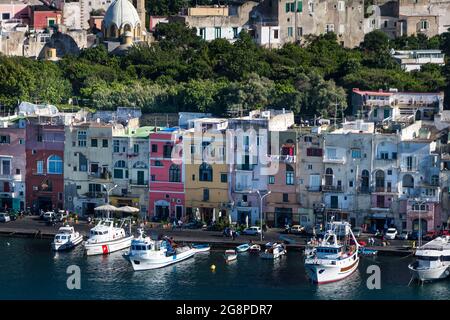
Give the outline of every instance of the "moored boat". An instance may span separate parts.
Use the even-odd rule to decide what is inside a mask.
[[[254,245],[251,245],[248,251],[251,253],[259,253],[261,250],[261,246],[257,244],[252,244]]]
[[[281,256],[286,254],[287,251],[284,245],[279,243],[275,243],[273,244],[266,244],[266,248],[265,251],[260,253],[260,257],[263,259],[272,259],[272,260],[280,258]]]
[[[204,252],[209,252],[211,248],[209,244],[193,244],[192,247],[193,248],[195,249],[197,253]]]
[[[445,236],[443,237],[439,237],[418,248],[415,253],[416,261],[412,263],[408,266],[412,274],[413,278],[422,281],[429,281],[441,279],[448,277],[450,273],[450,236]]]
[[[359,247],[358,251],[360,255],[369,256],[373,256],[377,255],[378,251],[374,249],[371,249],[363,247]]]
[[[143,230],[139,229],[139,237],[132,240],[131,246],[129,254],[124,257],[130,261],[134,270],[137,271],[148,270],[160,268],[182,261],[191,257],[195,254],[199,252],[197,249],[187,246],[180,246],[170,239],[165,237],[161,240],[153,240],[149,237],[144,235]]]
[[[117,227],[114,226],[114,221],[110,219],[101,219],[95,227],[90,230],[90,234],[88,240],[84,244],[87,255],[97,255],[108,254],[117,251],[126,249],[130,247],[133,236],[131,235],[127,235],[123,227],[125,220],[123,220],[121,226]]]
[[[59,251],[71,249],[83,241],[83,236],[78,232],[76,232],[72,226],[66,225],[67,226],[60,227],[57,234],[55,236],[51,246],[54,251]]]
[[[324,239],[316,244],[312,244],[305,258],[305,268],[308,276],[314,283],[321,284],[342,280],[350,275],[357,269],[359,262],[358,249],[359,245],[352,231],[349,223],[345,222],[332,222],[329,224],[329,228],[324,235]],[[338,241],[338,235],[343,237],[342,241]],[[350,245],[351,241],[352,238],[354,245]]]
[[[242,244],[236,247],[236,251],[239,253],[241,253],[245,252],[249,250],[250,246],[249,244]]]
[[[237,258],[237,254],[235,250],[231,249],[227,250],[226,249],[224,256],[226,262],[230,262],[236,260]]]

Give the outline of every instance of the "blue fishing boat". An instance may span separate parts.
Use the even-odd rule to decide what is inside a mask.
[[[377,255],[377,250],[365,248],[366,247],[359,247],[358,252],[359,250],[359,254],[368,256],[372,256]]]
[[[248,251],[248,250],[250,247],[250,245],[248,244],[242,244],[236,247],[236,251],[240,253]]]

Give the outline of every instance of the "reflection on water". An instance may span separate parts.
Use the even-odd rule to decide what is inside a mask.
[[[134,272],[129,262],[124,259],[121,252],[116,252],[106,256],[85,256],[82,245],[68,252],[51,252],[49,240],[21,239],[17,238],[0,238],[0,287],[0,298],[7,299],[262,299],[266,300],[281,299],[450,299],[449,279],[421,286],[414,284],[408,287],[410,277],[407,266],[411,261],[411,257],[362,257],[358,271],[343,281],[318,286],[310,283],[306,276],[301,254],[294,251],[278,260],[263,260],[256,254],[247,253],[239,254],[237,261],[227,264],[224,259],[222,250],[199,254],[182,262],[160,269]],[[67,275],[66,270],[69,265],[78,265],[81,270],[81,290],[68,290],[66,286]],[[381,268],[381,290],[368,290],[366,284],[368,276],[367,267],[374,264]],[[217,267],[214,272],[210,268],[213,263]]]

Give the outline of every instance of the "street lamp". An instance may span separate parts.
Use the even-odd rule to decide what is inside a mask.
[[[260,190],[256,189],[258,190],[251,190],[247,192],[251,194],[254,193],[258,194],[258,195],[260,199],[260,220],[261,232],[260,237],[261,243],[263,240],[263,212],[262,214],[263,208],[263,199],[268,196],[271,192],[270,190],[266,193],[262,195],[261,194]]]
[[[422,237],[422,233],[421,216],[421,206],[425,204],[429,201],[429,199],[421,200],[416,198],[415,201],[417,205],[418,203],[419,208],[418,212],[419,218],[419,224],[418,241],[418,246],[421,247]]]
[[[108,189],[106,184],[103,184],[103,186],[105,190],[107,193],[107,204],[109,204],[109,193],[117,187],[119,186],[117,184],[112,187],[109,189]]]

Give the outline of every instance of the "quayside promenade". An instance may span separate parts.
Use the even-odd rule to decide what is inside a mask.
[[[263,242],[261,242],[259,236],[240,235],[234,239],[228,237],[224,237],[220,231],[210,231],[199,229],[181,229],[163,228],[160,224],[154,223],[150,223],[145,226],[146,233],[150,235],[164,235],[172,238],[178,242],[201,243],[209,243],[213,249],[220,249],[234,247],[239,244],[251,241],[258,244],[262,244],[273,241],[284,241],[287,245],[288,250],[302,251],[306,245],[307,237],[302,235],[285,234],[282,229],[272,228],[265,232]],[[35,216],[23,216],[25,217],[6,223],[0,223],[0,236],[13,237],[22,237],[44,239],[52,239],[58,230],[63,224],[58,222],[55,226],[48,225],[44,221]],[[376,245],[372,247],[367,247],[378,250],[380,255],[388,255],[405,256],[413,253],[410,241],[395,240],[391,240],[389,246]],[[80,232],[86,239],[89,231],[94,225],[83,220],[73,224],[76,230]],[[359,239],[365,241],[369,235],[363,234]],[[132,232],[136,234],[137,225],[132,225]],[[376,244],[381,242],[377,239]]]

